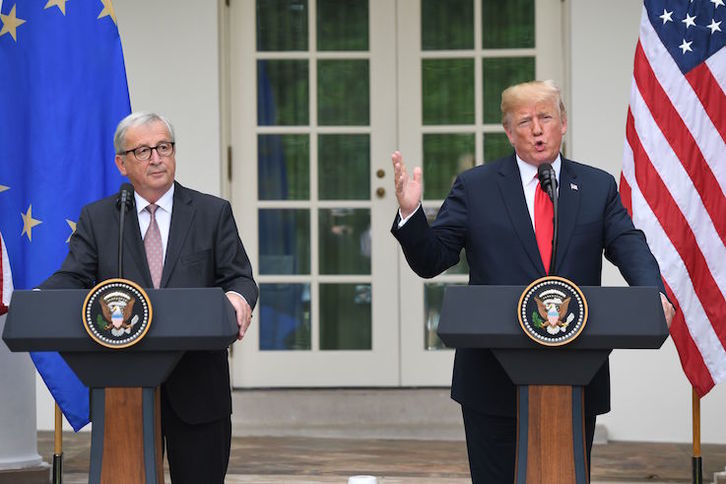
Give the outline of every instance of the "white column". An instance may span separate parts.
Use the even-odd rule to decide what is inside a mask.
[[[27,353],[11,353],[4,342],[0,342],[0,430],[0,470],[18,469],[41,466],[42,460],[37,451],[36,409],[35,396],[35,372],[33,363]],[[0,335],[4,327],[6,316],[2,315],[0,319]]]

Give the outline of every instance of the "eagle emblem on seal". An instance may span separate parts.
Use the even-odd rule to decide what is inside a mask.
[[[138,316],[133,316],[133,309],[135,301],[134,297],[124,292],[116,291],[107,294],[99,299],[102,315],[98,315],[98,324],[101,329],[105,331],[110,331],[113,336],[122,336],[124,333],[129,334],[134,325],[138,322]]]
[[[534,297],[537,307],[538,313],[534,319],[535,325],[544,329],[551,335],[555,335],[561,332],[565,332],[568,326],[574,318],[574,314],[568,314],[568,309],[571,299],[562,292],[557,290],[544,291],[539,297]]]

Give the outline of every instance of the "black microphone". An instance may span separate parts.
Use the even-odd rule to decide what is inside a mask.
[[[134,204],[134,189],[132,184],[128,183],[123,183],[120,188],[120,189],[116,203],[117,208],[124,206],[126,210],[130,209]]]
[[[557,192],[557,182],[554,170],[551,164],[547,163],[543,163],[538,166],[537,175],[542,189],[554,203]]]
[[[134,187],[129,183],[125,183],[121,185],[119,195],[117,201],[117,207],[120,211],[119,226],[118,253],[118,277],[123,279],[123,238],[125,218],[125,213],[134,206]]]
[[[553,203],[553,232],[552,249],[549,270],[549,275],[556,274],[555,270],[556,252],[558,237],[558,198],[557,181],[555,171],[550,163],[543,163],[538,166],[537,175],[542,189],[549,197]]]

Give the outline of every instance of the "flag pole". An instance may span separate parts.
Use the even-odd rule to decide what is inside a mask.
[[[693,484],[703,484],[702,462],[701,451],[700,420],[700,398],[695,390],[692,386],[692,418],[693,440],[692,474]]]
[[[62,484],[62,464],[63,460],[62,445],[62,413],[60,408],[56,402],[55,405],[55,414],[54,437],[53,473],[52,480],[52,484]]]

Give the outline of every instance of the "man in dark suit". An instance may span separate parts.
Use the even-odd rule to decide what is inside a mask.
[[[114,139],[116,165],[122,175],[127,176],[135,189],[135,209],[130,210],[124,229],[124,277],[147,287],[222,287],[235,310],[241,340],[247,330],[258,293],[249,261],[239,236],[229,202],[186,188],[175,181],[175,142],[173,126],[163,116],[152,113],[133,113],[119,123]],[[162,426],[172,481],[176,483],[222,483],[227,470],[231,439],[231,398],[227,351],[186,352],[161,389]],[[118,227],[119,211],[115,195],[84,206],[69,245],[69,253],[60,269],[42,284],[39,288],[90,288],[100,281],[117,276]]]
[[[409,178],[400,152],[392,154],[397,196],[400,208],[392,229],[412,269],[423,278],[434,277],[458,262],[461,250],[465,248],[470,270],[470,285],[525,285],[548,274],[552,217],[538,224],[537,214],[545,205],[538,200],[537,166],[551,162],[559,182],[559,238],[555,263],[556,273],[579,285],[600,286],[603,254],[618,267],[629,285],[659,286],[666,319],[669,325],[675,311],[665,296],[658,265],[647,245],[644,235],[634,227],[620,200],[614,178],[604,171],[565,159],[560,154],[562,138],[567,128],[567,120],[559,89],[550,81],[534,81],[509,87],[502,94],[503,126],[515,153],[497,161],[465,171],[457,177],[434,222],[429,226],[420,204],[423,176],[420,168],[414,168],[413,178]],[[472,479],[476,483],[513,483],[516,446],[516,389],[490,350],[461,349],[456,352],[452,384],[452,396],[462,407]],[[607,361],[585,390],[586,437],[589,460],[595,424],[595,416],[610,411],[609,369]],[[548,225],[550,232],[543,237],[538,234]]]

